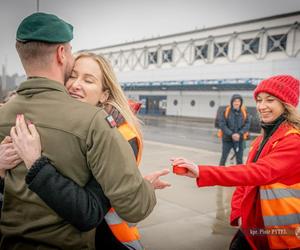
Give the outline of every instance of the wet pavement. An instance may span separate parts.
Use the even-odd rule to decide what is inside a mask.
[[[221,152],[221,147],[220,140],[216,134],[217,130],[214,126],[212,122],[203,122],[196,120],[191,120],[181,119],[174,117],[147,117],[143,119],[145,125],[143,128],[143,133],[146,140],[156,141],[171,144],[191,147],[204,149],[212,151],[216,151]]]
[[[216,220],[216,195],[217,187],[211,187],[199,188],[196,186],[195,179],[175,175],[171,173],[163,178],[171,183],[173,187],[163,190],[157,190],[157,205],[151,215],[139,224],[143,244],[147,250],[217,250],[228,249],[232,237],[236,229],[229,226],[228,221],[228,217],[221,220]],[[140,168],[143,174],[164,168],[170,168],[170,158],[181,156],[192,160],[200,164],[210,164],[215,165],[219,163],[221,146],[219,139],[214,138],[216,130],[212,124],[189,121],[176,121],[167,119],[161,120],[152,119],[147,121],[143,129],[145,138],[143,158]],[[233,192],[233,188],[223,188],[224,194],[229,195]],[[213,227],[217,233],[213,233]]]

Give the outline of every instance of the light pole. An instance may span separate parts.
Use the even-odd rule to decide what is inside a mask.
[[[36,3],[37,12],[39,12],[39,0],[37,0]]]

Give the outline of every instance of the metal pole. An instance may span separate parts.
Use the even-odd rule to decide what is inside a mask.
[[[37,0],[36,3],[37,8],[37,12],[39,12],[39,0]]]

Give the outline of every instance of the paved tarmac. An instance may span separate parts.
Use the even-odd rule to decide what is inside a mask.
[[[195,179],[175,175],[171,173],[164,178],[172,184],[170,188],[156,191],[157,197],[157,205],[151,215],[139,224],[143,244],[147,250],[219,250],[228,249],[232,237],[236,229],[229,226],[223,221],[215,220],[216,210],[216,187],[197,188]],[[195,161],[200,164],[218,164],[220,157],[220,153],[196,148],[145,140],[143,158],[140,168],[143,174],[149,173],[153,171],[165,168],[170,168],[170,158],[181,156]],[[212,232],[213,223],[217,223],[220,233],[216,234]],[[224,188],[226,193],[232,192],[232,188]]]
[[[172,184],[171,188],[156,191],[157,197],[157,205],[151,215],[139,224],[143,244],[147,250],[223,250],[228,249],[232,238],[237,229],[229,226],[229,220],[230,206],[228,201],[227,209],[218,209],[219,214],[225,212],[221,219],[216,219],[217,206],[216,205],[216,199],[217,191],[223,193],[224,199],[230,200],[233,192],[234,188],[211,187],[199,188],[196,185],[195,179],[175,175],[172,173],[163,178]],[[144,148],[143,156],[140,168],[142,173],[144,174],[165,168],[171,168],[170,162],[170,158],[182,156],[199,164],[218,165],[221,154],[221,140],[216,137],[217,128],[215,128],[212,120],[203,120],[195,118],[189,118],[162,116],[157,117],[149,116],[143,116]],[[244,153],[244,160],[249,147],[249,141],[247,141]],[[231,161],[226,164],[235,164]],[[231,152],[229,158],[234,153]]]

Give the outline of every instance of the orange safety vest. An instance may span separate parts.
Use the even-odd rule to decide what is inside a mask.
[[[140,250],[144,249],[140,241],[140,235],[138,230],[136,226],[125,221],[121,219],[112,207],[105,216],[105,219],[113,234],[119,241],[130,249]],[[128,141],[134,138],[137,138],[138,146],[137,164],[139,164],[141,157],[141,148],[142,142],[141,144],[141,139],[137,134],[127,122],[126,122],[121,125],[118,128],[120,132],[124,137]]]
[[[241,107],[241,111],[243,118],[244,123],[247,117],[247,114],[246,107],[244,106]],[[225,110],[224,115],[224,116],[227,120],[230,111],[231,107],[232,106],[228,105]],[[220,128],[217,132],[217,136],[220,138],[224,137],[223,136],[223,132]],[[249,132],[245,132],[243,135],[243,139],[245,140],[249,139]]]
[[[260,199],[263,219],[267,237],[271,249],[289,249],[300,248],[300,183],[289,185],[285,185],[281,183],[277,183],[273,184],[260,186]],[[293,134],[300,134],[300,131],[295,129],[291,129],[284,135]],[[272,145],[275,147],[277,143],[276,142]]]

